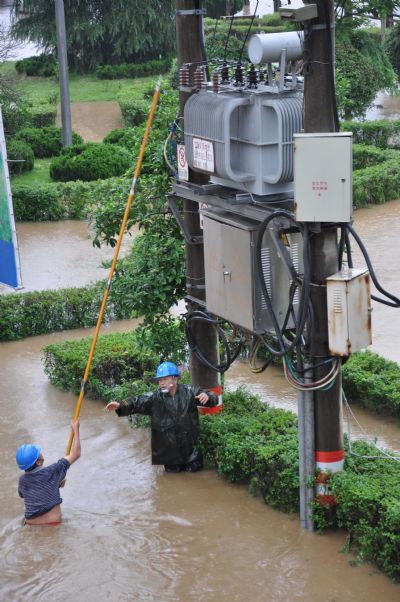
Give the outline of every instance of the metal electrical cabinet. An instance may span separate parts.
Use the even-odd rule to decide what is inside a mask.
[[[206,306],[208,311],[250,331],[258,334],[274,330],[271,319],[262,293],[257,273],[255,252],[259,223],[243,217],[221,212],[203,211],[206,297]],[[261,252],[263,271],[266,284],[280,327],[285,319],[291,283],[290,273],[281,257],[282,251],[273,239],[273,235],[268,229],[264,235]],[[284,247],[297,271],[302,275],[302,236],[298,233],[288,233],[284,238]],[[294,305],[296,314],[299,302],[299,290],[295,292]],[[289,319],[288,328],[292,328],[293,322]]]
[[[352,134],[348,132],[337,133],[294,134],[294,192],[296,220],[300,222],[350,222],[352,218]]]
[[[328,319],[329,347],[331,355],[347,356],[370,345],[372,341],[371,330],[371,309],[370,278],[368,270],[351,268],[343,270],[327,278],[327,299]]]

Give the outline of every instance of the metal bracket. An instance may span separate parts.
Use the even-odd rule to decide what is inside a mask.
[[[203,9],[193,9],[181,10],[179,9],[175,11],[176,16],[187,16],[194,15],[198,16],[207,14],[207,12],[205,8],[201,8]]]
[[[203,244],[203,236],[196,236],[191,235],[186,225],[174,200],[178,195],[172,194],[167,195],[167,200],[168,204],[171,209],[174,216],[184,235],[185,241],[188,244],[194,245],[199,244]]]

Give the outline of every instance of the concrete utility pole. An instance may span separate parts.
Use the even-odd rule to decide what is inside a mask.
[[[336,104],[334,90],[334,21],[333,0],[315,0],[318,8],[318,17],[305,25],[305,55],[304,67],[305,79],[304,102],[305,111],[304,120],[304,129],[306,133],[338,131]],[[328,324],[325,279],[338,271],[337,225],[332,225],[311,234],[311,296],[314,321],[312,335],[312,363],[316,365],[324,358],[329,356],[328,335]],[[336,379],[334,385],[329,391],[314,391],[315,453],[316,466],[323,474],[328,471],[336,472],[342,469],[344,460],[342,428],[341,372]],[[320,503],[330,504],[329,488],[321,483],[317,487],[317,493]],[[321,366],[314,370],[313,380],[318,380],[326,374],[332,366]]]
[[[70,108],[69,87],[68,72],[67,51],[66,38],[65,19],[64,4],[63,0],[55,0],[55,8],[57,43],[59,66],[60,90],[61,111],[62,131],[62,142],[63,146],[72,146],[72,141],[71,112]]]
[[[195,12],[201,10],[201,2],[193,0],[176,0],[176,29],[178,68],[183,64],[191,63],[189,76],[193,77],[194,70],[204,59],[202,52],[202,15]],[[201,300],[205,300],[204,250],[202,244],[186,244],[186,278],[187,294]],[[194,335],[199,347],[213,365],[218,364],[218,338],[216,332],[212,326],[198,321],[197,325],[193,327]],[[195,355],[191,353],[190,370],[192,384],[203,387],[214,388],[219,385],[219,375],[213,370],[200,363]],[[202,236],[199,217],[198,203],[184,199],[184,219],[186,227],[192,236]],[[189,181],[199,185],[208,183],[208,176],[189,170]],[[185,104],[191,93],[180,91],[180,113],[183,118]],[[187,310],[191,311],[200,308],[197,304],[189,301]]]

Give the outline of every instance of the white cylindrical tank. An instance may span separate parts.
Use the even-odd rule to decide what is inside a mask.
[[[274,62],[279,61],[281,50],[286,49],[286,60],[295,60],[301,58],[302,54],[303,31],[299,32],[287,32],[267,34],[255,34],[250,39],[248,47],[248,52],[249,60],[255,64]]]

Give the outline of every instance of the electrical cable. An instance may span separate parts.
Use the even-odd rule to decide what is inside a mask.
[[[210,73],[209,66],[207,61],[204,41],[204,37],[202,23],[202,14],[200,13],[197,18],[198,28],[198,32],[200,44],[200,49],[203,63],[205,67],[206,75],[206,80],[210,82]],[[199,11],[202,7],[202,0],[195,0],[195,8]]]
[[[371,299],[388,306],[398,308],[400,307],[400,299],[394,295],[386,291],[380,284],[377,278],[370,259],[367,251],[361,239],[357,233],[351,225],[347,224],[345,227],[351,234],[356,241],[363,255],[365,260],[372,280],[377,290],[383,295],[392,300],[390,301],[371,295]]]
[[[243,53],[247,39],[253,25],[254,20],[256,15],[259,3],[259,0],[257,0],[256,6],[247,32],[239,55],[239,62],[241,62]]]
[[[283,210],[276,210],[265,219],[260,226],[256,243],[256,265],[262,293],[270,315],[278,344],[280,349],[273,348],[263,337],[264,344],[270,353],[277,356],[283,356],[296,346],[300,340],[305,326],[310,298],[310,273],[309,242],[308,225],[296,222],[291,214]],[[273,308],[271,299],[266,285],[262,262],[262,242],[265,232],[271,221],[279,217],[283,217],[296,225],[303,235],[303,261],[304,269],[303,282],[298,276],[298,285],[301,285],[301,292],[299,305],[300,307],[299,311],[300,317],[297,327],[297,332],[293,341],[287,345],[283,339],[283,335]]]
[[[233,8],[230,17],[230,25],[226,41],[225,45],[224,52],[223,62],[225,63],[226,61],[227,51],[229,40],[231,33],[233,22]]]
[[[243,346],[243,342],[242,338],[237,344],[232,354],[226,334],[221,325],[227,321],[213,317],[208,313],[201,310],[195,310],[186,316],[185,328],[186,336],[188,343],[190,349],[201,363],[206,366],[217,372],[222,373],[229,369],[234,360],[237,358]],[[196,321],[209,324],[216,329],[225,351],[225,361],[217,365],[212,364],[205,356],[197,344],[194,335],[192,328],[193,324]]]

